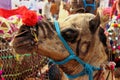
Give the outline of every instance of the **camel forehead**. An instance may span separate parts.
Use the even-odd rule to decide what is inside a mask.
[[[67,28],[71,28],[78,29],[79,32],[83,34],[89,34],[90,36],[90,29],[89,31],[90,24],[89,26],[89,21],[95,18],[95,15],[87,13],[85,14],[78,14],[72,15],[65,19],[61,25],[61,31],[67,29]]]
[[[85,14],[79,14],[71,15],[65,19],[61,25],[62,28],[68,28],[73,25],[80,25],[77,27],[82,27],[86,25],[87,26],[89,26],[89,21],[94,18],[95,18],[95,15],[87,13]]]

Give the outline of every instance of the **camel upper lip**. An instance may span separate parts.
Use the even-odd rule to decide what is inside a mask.
[[[16,35],[15,37],[19,37],[23,34],[25,34],[29,31],[26,31],[22,32]]]

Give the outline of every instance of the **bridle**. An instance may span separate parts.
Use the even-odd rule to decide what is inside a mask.
[[[84,68],[80,73],[73,75],[69,75],[65,74],[69,77],[67,78],[76,78],[80,76],[86,75],[86,73],[89,77],[89,80],[93,80],[93,72],[97,70],[101,70],[101,68],[96,67],[89,64],[85,62],[78,57],[77,57],[73,51],[64,39],[61,35],[59,25],[60,24],[56,21],[54,21],[55,26],[57,34],[60,40],[61,40],[65,47],[68,51],[70,55],[65,59],[61,61],[57,62],[52,60],[53,62],[59,65],[65,64],[66,63],[70,61],[71,60],[75,60],[81,64]]]
[[[71,60],[76,60],[76,61],[80,63],[78,64],[81,64],[84,68],[82,71],[77,74],[71,75],[66,74],[68,78],[76,78],[80,76],[83,76],[87,74],[89,76],[89,80],[93,80],[94,79],[93,74],[94,71],[99,70],[100,73],[102,69],[103,70],[104,69],[100,67],[96,67],[89,64],[80,59],[78,56],[76,56],[74,52],[70,47],[65,40],[61,35],[59,24],[57,21],[54,21],[55,28],[58,36],[60,40],[61,40],[65,47],[68,51],[70,55],[68,57],[61,61],[58,61],[50,60],[54,63],[60,65],[64,64],[70,61]],[[35,33],[34,29],[30,29],[32,34],[34,37],[36,42],[40,41],[38,40],[36,32]]]

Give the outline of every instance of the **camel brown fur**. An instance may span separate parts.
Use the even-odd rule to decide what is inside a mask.
[[[100,25],[100,16],[98,15],[95,16],[95,15],[87,13],[83,14],[77,14],[71,15],[67,18],[61,23],[58,24],[60,24],[61,34],[75,53],[75,55],[76,55],[85,62],[92,65],[96,67],[100,67],[102,65],[106,65],[108,62],[108,57],[106,52],[105,51],[106,47],[105,43],[101,42],[105,40],[101,40],[100,37]],[[36,52],[39,54],[43,55],[52,59],[55,61],[61,61],[65,59],[65,58],[69,56],[69,54],[68,52],[59,38],[55,30],[54,25],[52,22],[44,21],[40,21],[42,22],[39,22],[33,27],[22,25],[19,30],[17,35],[15,37],[13,42],[13,46],[16,52],[23,54],[26,53],[32,52]],[[62,80],[68,80],[64,73],[71,75],[77,74],[83,70],[83,66],[80,64],[75,60],[70,60],[70,61],[62,65],[58,65],[61,71],[62,76]],[[75,80],[88,80],[88,75],[84,75],[74,79]],[[106,69],[106,72],[102,71],[104,74],[101,73],[102,77],[103,75],[106,80],[108,74],[110,70]],[[99,71],[95,71],[93,74],[95,77],[94,80],[101,80],[101,76],[96,77],[95,74],[99,73]],[[31,33],[31,30],[34,30],[34,33],[36,33],[38,40],[39,41],[35,40],[35,36]],[[108,78],[108,80],[111,80],[112,78],[111,73]]]

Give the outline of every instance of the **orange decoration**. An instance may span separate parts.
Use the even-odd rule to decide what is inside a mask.
[[[114,23],[114,27],[118,27],[118,24],[116,23]]]

